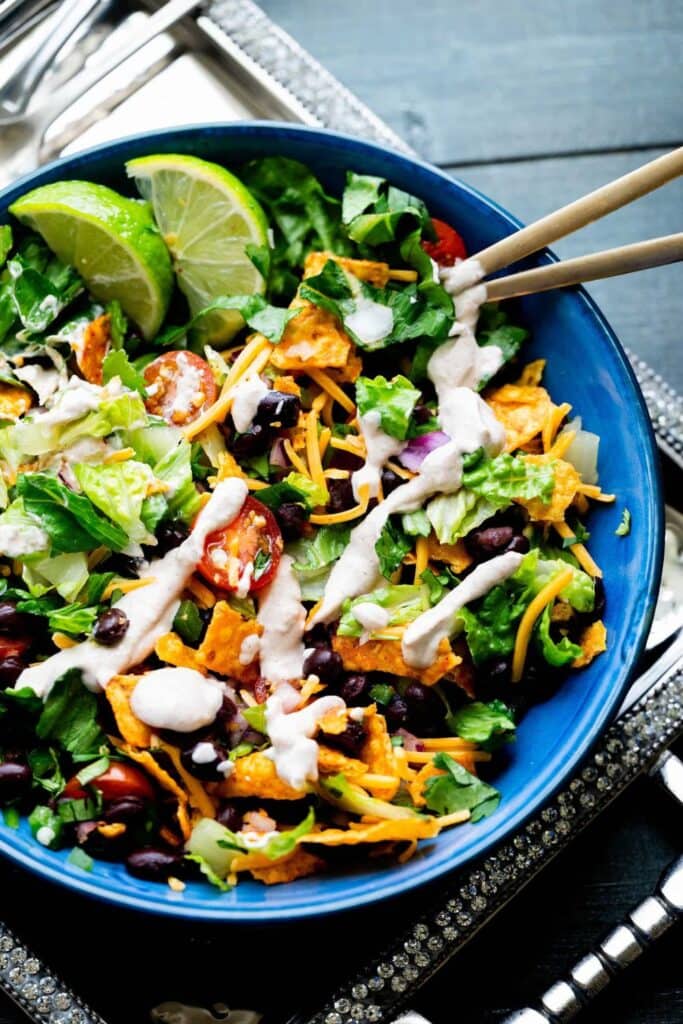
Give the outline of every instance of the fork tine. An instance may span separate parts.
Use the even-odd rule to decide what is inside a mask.
[[[0,50],[6,49],[50,13],[50,9],[55,5],[52,0],[0,0]]]

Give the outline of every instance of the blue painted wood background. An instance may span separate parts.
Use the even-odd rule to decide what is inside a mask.
[[[683,142],[683,3],[679,0],[422,0],[417,4],[411,0],[261,0],[264,8],[424,156],[491,196],[526,222],[532,220]],[[683,391],[682,331],[683,267],[679,264],[589,286],[623,343],[647,360],[679,390]],[[554,246],[565,257],[683,230],[683,178]]]

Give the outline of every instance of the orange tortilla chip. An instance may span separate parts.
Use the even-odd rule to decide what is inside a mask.
[[[304,372],[311,368],[323,369],[344,367],[354,350],[354,345],[334,315],[315,305],[296,297],[289,308],[299,308],[298,314],[287,324],[280,343],[273,350],[270,360],[272,365],[279,369]]]
[[[433,664],[424,669],[416,669],[405,662],[402,655],[401,643],[397,640],[369,640],[361,645],[355,638],[337,636],[333,637],[333,648],[341,657],[345,668],[349,671],[379,671],[415,679],[426,685],[432,685],[437,682],[459,663],[460,659],[452,652],[449,641],[444,638],[439,645],[437,659]]]
[[[120,733],[125,741],[135,747],[147,748],[151,745],[152,735],[152,730],[135,715],[130,706],[130,698],[141,677],[132,675],[117,675],[110,680],[105,689],[105,695],[111,707]]]
[[[240,653],[243,641],[252,636],[260,636],[263,627],[254,620],[244,619],[239,612],[224,601],[219,601],[214,607],[212,617],[201,645],[197,653],[197,660],[204,668],[246,683],[253,682],[258,678],[258,657],[248,664],[240,662]]]
[[[427,780],[433,776],[437,775],[444,774],[441,770],[437,768],[429,761],[419,770],[412,780],[408,781],[407,788],[414,805],[418,807],[424,806],[426,802],[424,795],[424,787]]]
[[[551,501],[546,506],[538,499],[515,499],[517,504],[522,505],[528,512],[532,520],[551,522],[563,521],[567,509],[573,500],[577,490],[581,483],[580,475],[572,465],[564,460],[553,457],[551,453],[543,455],[523,455],[523,459],[535,465],[551,464],[554,472],[555,483]]]
[[[299,397],[301,393],[301,389],[295,378],[290,375],[282,375],[275,378],[273,382],[273,388],[279,392],[284,393],[292,394]]]
[[[318,760],[318,768],[321,774],[330,774],[334,775],[342,773],[350,778],[366,775],[368,768],[364,762],[347,756],[340,752],[321,743],[319,747]]]
[[[518,379],[515,383],[520,386],[536,386],[540,385],[546,364],[546,359],[539,359],[526,364],[523,368]]]
[[[254,797],[266,799],[299,800],[307,790],[296,790],[279,778],[273,762],[261,752],[255,752],[236,759],[234,770],[231,775],[217,785],[214,791],[223,797]]]
[[[305,260],[303,278],[315,276],[322,272],[328,260],[332,260],[340,266],[347,272],[352,274],[358,279],[372,284],[377,287],[385,287],[389,280],[390,268],[388,264],[384,262],[348,258],[339,256],[327,251],[310,252]]]
[[[10,384],[2,383],[0,386],[0,419],[17,419],[29,410],[33,404],[31,393],[25,388]]]
[[[307,846],[310,844],[332,846],[357,845],[361,843],[375,843],[432,838],[438,834],[441,826],[437,818],[427,817],[417,817],[392,820],[385,820],[351,829],[327,829],[307,834],[299,841]]]
[[[298,708],[305,706],[309,701],[311,697],[319,693],[325,689],[325,685],[312,679],[307,679],[303,684],[300,691],[300,700]],[[330,729],[324,729],[324,731],[330,731]]]
[[[159,659],[175,667],[193,669],[206,674],[206,669],[198,657],[198,651],[184,644],[180,637],[174,631],[161,636],[155,645],[155,652]]]
[[[582,633],[579,642],[583,653],[573,661],[572,667],[577,668],[585,667],[592,662],[592,660],[607,649],[607,636],[605,626],[601,619],[587,626]]]
[[[250,869],[252,876],[267,885],[284,883],[316,873],[325,867],[325,862],[314,854],[301,848],[297,848],[293,853],[285,858],[262,867],[254,867]]]
[[[76,342],[72,342],[72,347],[75,353],[77,365],[87,381],[94,384],[101,385],[103,381],[102,364],[109,350],[111,342],[111,318],[109,314],[105,313],[87,325],[81,338]]]
[[[369,773],[394,778],[391,783],[372,784],[367,787],[375,797],[390,801],[395,796],[400,784],[400,771],[396,759],[384,716],[378,713],[375,704],[366,710],[363,722],[366,732],[366,738],[361,751],[361,759],[367,764]]]
[[[187,809],[188,797],[186,793],[171,775],[160,765],[149,751],[138,751],[128,744],[113,740],[114,745],[136,763],[143,767],[148,774],[157,781],[161,788],[169,792],[178,799],[178,805],[176,813],[179,827],[184,839],[188,839],[192,831],[192,826]]]
[[[506,451],[515,451],[531,441],[544,427],[552,410],[553,404],[547,391],[543,387],[514,384],[507,384],[487,394],[486,401],[498,421],[504,426],[506,433]]]
[[[337,710],[333,710],[329,712],[318,721],[320,731],[329,735],[338,735],[344,732],[347,726],[348,720],[348,714],[345,708]]]
[[[432,532],[428,539],[428,559],[443,562],[448,564],[453,570],[457,574],[464,571],[471,565],[473,560],[467,551],[464,541],[460,540],[453,544],[441,544]]]

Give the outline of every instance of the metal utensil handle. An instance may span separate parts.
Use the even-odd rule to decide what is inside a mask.
[[[2,88],[2,104],[7,111],[25,109],[34,90],[58,53],[83,21],[99,3],[99,0],[67,0],[48,20],[42,28],[40,41],[25,63],[20,66]]]
[[[655,893],[644,900],[630,912],[625,920],[610,931],[595,950],[582,957],[570,971],[567,977],[551,986],[540,998],[538,1008],[524,1008],[508,1016],[502,1024],[564,1024],[574,1018],[587,1003],[603,991],[616,976],[631,965],[653,943],[670,929],[683,915],[683,855],[664,872],[658,883]],[[683,761],[669,752],[659,759],[652,773],[678,802],[683,804]]]

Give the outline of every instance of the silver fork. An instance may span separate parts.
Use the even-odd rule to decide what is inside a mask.
[[[26,110],[37,86],[61,49],[91,12],[100,5],[100,0],[64,0],[41,28],[39,38],[35,40],[35,48],[30,55],[13,73],[0,90],[0,129],[8,122],[13,123],[16,118]]]
[[[50,125],[74,102],[136,52],[201,4],[201,0],[169,0],[166,4],[152,15],[138,33],[110,55],[94,66],[85,69],[34,111],[0,120],[0,188],[4,187],[23,174],[30,172],[40,164],[45,134]]]

